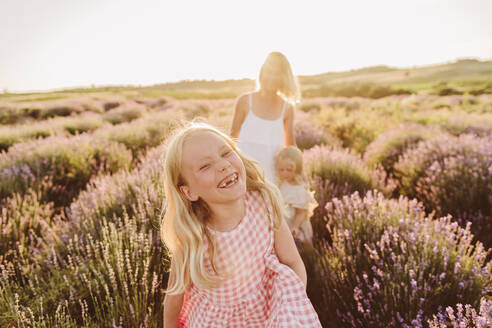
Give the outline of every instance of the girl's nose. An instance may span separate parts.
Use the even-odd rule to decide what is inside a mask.
[[[224,171],[225,170],[231,166],[231,164],[226,160],[222,160],[219,164],[219,166],[218,167],[220,172]]]

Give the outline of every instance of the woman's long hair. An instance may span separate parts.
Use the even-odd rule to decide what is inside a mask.
[[[263,81],[265,75],[272,71],[279,72],[282,83],[279,87],[278,93],[289,102],[295,103],[300,101],[300,89],[298,81],[293,72],[290,64],[286,57],[282,53],[278,52],[271,52],[267,57],[260,70],[259,76],[257,82],[259,89],[261,89]]]
[[[210,210],[206,203],[202,200],[191,202],[180,192],[179,187],[186,184],[181,172],[182,164],[182,150],[184,142],[194,133],[201,131],[207,131],[222,137],[225,141],[240,157],[245,167],[246,175],[246,185],[247,191],[259,191],[264,201],[272,229],[279,229],[284,212],[279,190],[276,186],[265,180],[263,173],[257,162],[244,155],[236,146],[234,141],[228,136],[214,127],[204,123],[190,123],[189,125],[179,130],[170,138],[164,162],[165,203],[163,219],[161,225],[161,239],[171,253],[173,263],[166,294],[179,294],[184,292],[190,287],[191,283],[206,288],[216,287],[228,274],[221,272],[217,272],[214,262],[214,244],[211,234],[207,231],[206,224],[210,216]],[[214,273],[210,273],[205,266],[205,238],[208,243],[209,257]],[[271,207],[267,205],[271,202]]]

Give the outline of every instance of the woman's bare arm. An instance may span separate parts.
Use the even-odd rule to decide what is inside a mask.
[[[293,105],[289,103],[287,106],[285,115],[284,120],[285,142],[285,146],[295,146],[296,144],[295,140],[294,125],[294,115],[295,109],[294,105]]]
[[[240,96],[236,102],[233,117],[230,135],[234,138],[238,138],[239,136],[240,130],[246,116],[248,110],[247,97],[246,95],[242,95],[244,96]]]

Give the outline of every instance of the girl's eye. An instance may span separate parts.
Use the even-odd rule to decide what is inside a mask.
[[[225,152],[224,152],[222,156],[225,157],[225,156],[229,156],[232,152],[233,151],[229,150]]]
[[[200,168],[200,170],[208,169],[207,168],[211,165],[208,164],[204,164],[206,165],[202,165]]]

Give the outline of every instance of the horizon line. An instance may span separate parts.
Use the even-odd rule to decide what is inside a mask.
[[[1,93],[3,95],[8,94],[17,94],[21,95],[24,94],[43,93],[66,92],[71,90],[80,89],[114,88],[120,87],[125,88],[140,88],[171,84],[176,84],[186,82],[221,82],[247,80],[257,80],[247,77],[243,77],[241,78],[233,78],[216,80],[212,79],[202,79],[196,78],[176,80],[172,80],[159,83],[142,85],[140,84],[102,84],[98,85],[92,84],[88,85],[70,86],[58,88],[46,89],[37,89],[12,91],[5,87]],[[480,62],[485,62],[492,61],[492,57],[488,58],[481,58],[477,56],[463,56],[455,59],[442,62],[438,62],[421,65],[405,66],[391,66],[384,64],[378,64],[367,66],[361,66],[349,69],[328,71],[314,74],[299,74],[295,77],[307,77],[335,73],[349,72],[371,68],[378,67],[386,67],[392,69],[412,69],[453,64],[467,60],[472,60]]]

